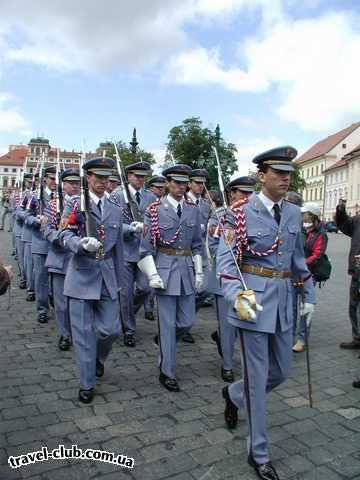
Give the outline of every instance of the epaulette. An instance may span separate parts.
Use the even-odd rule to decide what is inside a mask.
[[[161,204],[161,200],[159,199],[154,200],[153,202],[149,204],[147,208],[154,207]]]
[[[185,199],[185,202],[189,205],[194,206],[192,207],[197,207],[197,205],[193,202],[191,200]]]

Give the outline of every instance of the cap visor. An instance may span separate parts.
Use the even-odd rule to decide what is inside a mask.
[[[287,165],[281,164],[273,164],[269,165],[272,169],[287,172],[291,172],[295,171],[295,169],[291,164]]]

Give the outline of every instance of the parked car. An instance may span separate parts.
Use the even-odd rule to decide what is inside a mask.
[[[326,223],[326,230],[329,232],[333,232],[338,233],[338,228],[335,222],[334,221],[330,221]]]

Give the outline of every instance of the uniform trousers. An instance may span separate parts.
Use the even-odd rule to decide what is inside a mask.
[[[227,317],[228,305],[224,297],[219,295],[215,295],[215,303],[218,322],[218,329],[219,335],[223,358],[223,368],[226,370],[231,370],[233,367],[233,357],[237,335],[237,328],[228,322]]]
[[[243,329],[239,329],[242,356],[243,374],[244,378],[231,384],[229,390],[231,401],[239,408],[246,408],[249,430],[249,434],[247,439],[248,453],[252,453],[256,462],[261,464],[269,461],[266,426],[266,394],[285,381],[289,374],[292,357],[292,328],[285,331],[272,334],[253,331]]]
[[[33,293],[35,290],[34,281],[33,262],[33,258],[31,252],[31,242],[24,242],[24,266],[27,289],[28,294],[29,293]]]
[[[49,291],[48,270],[45,263],[47,256],[46,254],[39,254],[33,253],[33,261],[34,283],[35,287],[36,307],[38,314],[42,314],[47,313],[49,309],[49,305],[48,301]]]
[[[66,338],[71,337],[69,314],[69,302],[68,298],[64,294],[64,287],[65,275],[57,273],[51,273],[52,294],[53,298],[54,304],[55,315],[59,333],[59,336]]]
[[[166,375],[171,378],[175,378],[176,352],[176,343],[185,333],[189,331],[195,320],[195,294],[183,295],[178,296],[168,295],[155,295],[158,310],[159,332],[159,345],[160,349],[159,364],[160,370]]]
[[[148,281],[145,275],[140,271],[135,262],[124,262],[124,286],[121,293],[122,322],[122,326],[124,334],[131,335],[135,334],[136,328],[136,320],[135,315],[144,303],[145,299],[151,290],[148,284]]]
[[[20,275],[21,280],[25,280],[24,258],[24,243],[21,239],[21,237],[17,236],[16,239],[16,247],[17,259],[19,267]]]
[[[103,364],[108,357],[113,343],[120,333],[119,310],[119,303],[117,299],[113,300],[110,296],[104,282],[103,281],[100,300],[86,300],[69,297],[69,309],[71,329],[76,363],[79,375],[80,387],[87,390],[93,388],[96,382],[96,358],[98,358]]]

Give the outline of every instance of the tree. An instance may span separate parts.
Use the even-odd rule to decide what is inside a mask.
[[[237,161],[235,157],[236,148],[234,144],[228,143],[223,140],[219,125],[216,127],[215,131],[203,127],[202,122],[199,117],[192,117],[184,120],[181,125],[172,128],[169,133],[167,147],[168,152],[165,161],[165,167],[172,164],[171,154],[176,162],[189,165],[192,169],[199,168],[205,168],[208,172],[209,176],[208,189],[218,188],[218,177],[215,158],[212,147],[216,146],[219,154],[224,180],[228,181],[230,177],[237,167]]]
[[[306,186],[306,182],[301,175],[301,172],[300,167],[297,163],[293,162],[293,165],[295,169],[291,174],[291,176],[289,190],[290,191],[298,193],[301,195]],[[256,179],[256,185],[255,187],[256,191],[260,191],[260,183],[258,177],[257,172],[253,171],[248,174]]]

